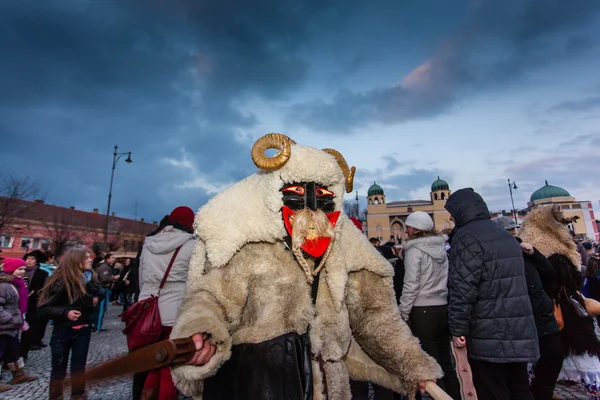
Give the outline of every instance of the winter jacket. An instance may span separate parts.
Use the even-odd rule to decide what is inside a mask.
[[[165,285],[160,293],[159,302],[159,308],[162,324],[166,326],[173,326],[181,302],[185,291],[189,264],[195,243],[193,234],[182,231],[170,226],[168,226],[155,236],[146,237],[142,251],[138,273],[140,285],[140,293],[139,300],[143,300],[157,294],[160,283],[165,273],[176,248],[182,246],[173,264]]]
[[[32,326],[36,323],[37,317],[37,305],[40,291],[41,291],[49,275],[46,271],[38,267],[36,267],[35,271],[29,281],[28,289],[31,294],[28,298],[28,306],[26,315],[26,319]]]
[[[523,253],[519,244],[511,234],[491,221],[487,206],[481,197],[471,189],[462,189],[451,195],[445,206],[454,218],[456,225],[451,244],[448,287],[449,293],[449,325],[452,336],[467,336],[467,349],[469,356],[473,359],[496,363],[529,362],[535,361],[539,356],[537,332],[527,289]]]
[[[93,303],[93,298],[96,297],[100,302],[104,296],[103,289],[99,287],[98,283],[93,280],[85,284],[86,293],[71,303],[69,300],[64,284],[60,281],[56,282],[49,290],[50,301],[39,306],[38,313],[54,321],[55,326],[71,327],[81,325],[92,325],[95,321],[94,315],[95,309]],[[72,321],[68,319],[68,312],[72,310],[80,311],[81,315],[78,320]]]
[[[548,294],[554,278],[554,268],[547,258],[534,248],[534,253],[531,255],[524,253],[525,268],[525,272],[529,295],[535,320],[538,337],[541,338],[561,332],[554,316],[554,306],[552,301]],[[517,241],[522,242],[518,237]]]
[[[426,237],[407,241],[404,245],[406,253],[404,262],[405,266],[405,273],[402,294],[400,301],[400,309],[403,319],[408,321],[412,307],[447,305],[448,261],[444,246],[445,242],[440,236]]]
[[[19,332],[19,328],[23,325],[23,319],[19,304],[19,295],[17,289],[10,282],[15,278],[11,275],[3,273],[0,273],[0,335],[4,335],[17,336]]]
[[[113,268],[105,260],[97,267],[96,271],[98,278],[99,282],[103,288],[107,289],[111,289],[113,285],[114,281],[113,276],[114,276],[113,272]]]

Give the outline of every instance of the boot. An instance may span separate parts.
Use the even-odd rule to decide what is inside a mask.
[[[27,375],[24,370],[24,363],[22,357],[15,363],[9,363],[8,365],[11,372],[12,372],[13,378],[9,384],[14,385],[34,381],[38,379],[38,375]]]
[[[0,393],[5,392],[11,389],[12,388],[11,386],[0,383]]]

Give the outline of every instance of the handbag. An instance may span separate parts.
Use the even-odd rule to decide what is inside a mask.
[[[139,301],[130,306],[122,315],[121,320],[126,323],[123,332],[127,338],[127,344],[130,351],[156,342],[159,340],[162,330],[162,324],[158,304],[161,289],[163,288],[175,260],[182,246],[179,246],[175,251],[171,259],[159,286],[157,294],[153,295],[149,298]]]
[[[594,318],[599,316],[600,314],[600,302],[597,301],[593,299],[584,297],[585,296],[581,295],[584,301],[584,305],[589,317]]]
[[[568,301],[570,302],[574,309],[578,317],[583,318],[590,318],[589,314],[584,306],[576,299],[574,297],[567,294],[565,289],[563,287],[563,290]]]
[[[564,320],[560,302],[556,300],[554,300],[554,315],[556,320],[558,324],[559,329],[561,332],[564,328]]]

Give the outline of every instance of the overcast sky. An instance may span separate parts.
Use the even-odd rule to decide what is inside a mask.
[[[338,149],[357,170],[355,185],[362,199],[375,179],[385,189],[388,201],[428,198],[431,184],[439,174],[454,190],[469,186],[480,192],[493,210],[511,209],[506,179],[517,180],[516,207],[524,208],[532,192],[545,182],[564,187],[579,200],[592,200],[597,209],[600,192],[597,156],[600,149],[600,2],[592,0],[457,1],[259,0],[65,0],[59,1],[9,0],[0,2],[0,168],[32,175],[45,187],[47,202],[89,210],[106,210],[113,146],[132,152],[133,164],[117,164],[112,210],[125,217],[140,217],[158,219],[179,204],[197,209],[222,188],[256,171],[249,150],[256,139],[269,131],[285,133],[301,144]]]

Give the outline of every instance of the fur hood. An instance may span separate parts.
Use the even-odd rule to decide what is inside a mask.
[[[565,223],[570,221],[565,219],[560,209],[553,206],[540,206],[533,209],[526,217],[523,222],[519,235],[523,242],[530,243],[541,252],[544,256],[549,257],[555,254],[565,255],[573,264],[579,268],[581,264],[581,257],[573,240],[570,232]]]
[[[0,283],[10,283],[12,280],[16,279],[13,275],[4,273],[5,272],[1,272],[0,275]]]
[[[290,158],[283,167],[272,171],[260,171],[229,187],[214,197],[198,211],[195,221],[195,234],[205,242],[207,259],[213,267],[223,267],[241,247],[248,243],[256,243],[261,242],[274,243],[283,239],[287,234],[284,225],[281,210],[283,206],[283,200],[280,190],[284,184],[306,181],[314,181],[324,185],[334,192],[335,211],[343,210],[343,195],[345,191],[345,177],[335,158],[326,152],[315,148],[292,144]]]

